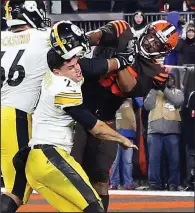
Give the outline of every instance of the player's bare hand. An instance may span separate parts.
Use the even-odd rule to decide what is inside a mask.
[[[120,145],[126,149],[129,148],[133,148],[138,150],[138,148],[135,144],[134,145],[132,141],[127,139],[128,140],[126,140]]]

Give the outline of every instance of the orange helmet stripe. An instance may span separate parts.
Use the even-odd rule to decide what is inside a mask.
[[[158,76],[155,76],[154,78],[159,81],[162,82],[166,81],[166,77],[165,79]]]
[[[160,76],[166,78],[168,77],[168,74],[166,73],[159,73]]]

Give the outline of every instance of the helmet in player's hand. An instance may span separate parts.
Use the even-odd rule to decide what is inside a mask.
[[[167,21],[163,20],[159,20],[148,25],[145,30],[143,34],[140,36],[139,43],[139,50],[140,54],[147,58],[159,58],[165,56],[169,53],[176,47],[178,40],[179,35],[176,31],[176,28],[172,24]]]
[[[89,41],[83,30],[82,30],[77,26],[76,25],[69,21],[61,21],[56,23],[55,23],[52,29],[50,36],[50,40],[52,48],[62,57],[67,60],[70,59],[75,56],[82,57],[90,51],[90,48]]]
[[[26,0],[11,0],[6,2],[5,7],[7,23],[8,27],[17,26],[28,24],[32,26],[34,28],[42,28],[45,26],[50,26],[51,24],[51,22],[49,18],[46,18],[46,10],[44,2],[41,0],[36,0],[32,1]]]

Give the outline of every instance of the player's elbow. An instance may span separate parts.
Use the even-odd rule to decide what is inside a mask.
[[[98,30],[87,32],[86,34],[89,39],[89,42],[91,46],[95,46],[98,45],[101,39],[102,35],[102,31],[100,29],[96,29]]]
[[[97,121],[94,127],[90,130],[89,131],[93,136],[97,137],[102,134],[102,130],[105,126],[105,123],[103,121],[97,120]]]
[[[120,81],[119,79],[118,84],[118,85],[120,89],[123,93],[127,93],[133,91],[131,90],[135,87],[136,83],[136,80],[135,79],[131,79],[131,80],[127,82],[126,80],[124,81]]]
[[[129,92],[134,88],[137,83],[136,79],[135,78],[132,74],[129,73],[128,69],[124,69],[124,70],[118,73],[118,75],[117,82],[119,87],[122,92]]]

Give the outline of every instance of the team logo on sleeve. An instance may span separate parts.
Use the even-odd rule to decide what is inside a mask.
[[[81,32],[80,28],[75,25],[71,25],[71,28],[74,33],[78,36],[81,36],[82,34],[82,30]]]

